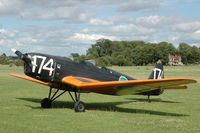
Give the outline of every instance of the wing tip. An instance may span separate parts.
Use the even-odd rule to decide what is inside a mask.
[[[17,74],[11,73],[8,74],[11,76],[17,77]]]
[[[197,80],[193,79],[187,79],[187,80],[192,82],[190,83],[197,83]]]

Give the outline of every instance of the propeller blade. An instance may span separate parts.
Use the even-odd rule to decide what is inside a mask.
[[[23,54],[19,51],[15,49],[12,48],[11,51],[12,49],[13,53],[15,53],[19,58],[23,60],[27,63],[33,65],[31,66],[36,66],[37,68],[37,64],[32,61],[31,57],[26,56],[28,55]]]
[[[23,54],[19,51],[15,49],[12,48],[11,51],[12,49],[13,53],[15,53],[19,58],[23,59],[24,58],[24,54]]]
[[[14,54],[17,50],[12,48],[11,48],[11,52],[12,50]]]

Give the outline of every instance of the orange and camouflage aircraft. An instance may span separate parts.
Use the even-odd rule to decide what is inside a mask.
[[[84,103],[80,99],[80,93],[87,93],[91,92],[96,93],[110,95],[127,95],[134,94],[143,95],[147,95],[150,103],[150,95],[158,95],[162,94],[164,90],[169,89],[185,89],[187,88],[186,84],[195,83],[197,82],[194,79],[180,78],[164,79],[163,66],[161,62],[158,62],[155,66],[147,80],[136,80],[136,79],[126,75],[105,67],[99,68],[87,61],[83,61],[78,63],[73,61],[69,58],[38,53],[28,53],[22,54],[19,50],[11,49],[18,57],[24,61],[24,73],[28,76],[13,74],[9,75],[13,76],[31,81],[48,86],[50,87],[49,92],[48,98],[44,98],[41,102],[41,108],[51,108],[52,102],[66,92],[68,92],[74,102],[74,108],[76,112],[85,112],[85,107]],[[59,91],[63,91],[62,92],[58,94]],[[52,91],[54,88],[56,91]],[[74,97],[72,94],[73,91]]]

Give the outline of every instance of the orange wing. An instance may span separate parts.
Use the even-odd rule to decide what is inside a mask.
[[[81,89],[81,91],[91,92],[103,94],[114,95],[118,95],[135,94],[148,91],[159,89],[185,89],[187,88],[186,84],[195,83],[196,83],[196,80],[190,79],[185,79],[181,78],[177,79],[161,79],[141,80],[136,80],[122,81],[118,81],[102,82],[88,78],[80,77],[66,76],[68,77],[64,77],[61,82],[67,84],[69,84],[76,87]],[[56,84],[44,82],[27,76],[14,74],[9,74],[12,76],[28,80],[34,82],[42,84],[48,86],[57,88],[58,87]]]
[[[41,84],[52,87],[56,87],[57,85],[52,83],[44,82],[30,77],[22,75],[14,74],[9,74],[12,76],[16,77],[27,80]]]
[[[96,80],[80,77],[67,76],[62,79],[62,82],[70,85],[75,86],[79,88],[84,91],[99,93],[103,94],[118,95],[135,94],[148,91],[159,89],[185,89],[187,88],[186,84],[195,83],[196,83],[196,80],[190,79],[179,78],[175,79],[160,79],[140,80],[135,80],[123,81],[119,81],[101,82]]]

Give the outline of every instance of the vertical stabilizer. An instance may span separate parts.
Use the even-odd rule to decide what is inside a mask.
[[[156,64],[150,75],[148,79],[163,79],[164,78],[164,74],[162,62],[159,60]]]

